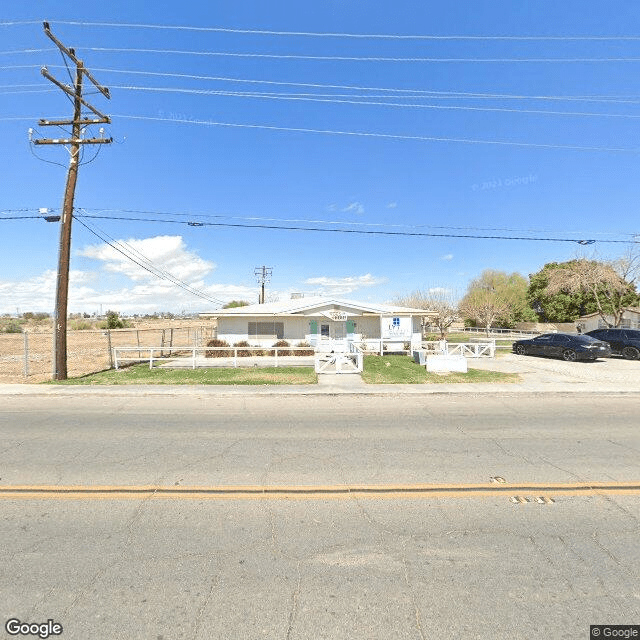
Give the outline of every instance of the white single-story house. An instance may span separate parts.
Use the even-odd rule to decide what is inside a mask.
[[[202,318],[217,320],[217,337],[231,345],[245,340],[254,346],[272,346],[277,340],[285,340],[293,346],[300,342],[306,342],[321,351],[349,350],[349,342],[382,352],[384,344],[389,351],[406,348],[418,348],[421,342],[422,319],[436,315],[433,311],[390,305],[357,302],[326,297],[313,296],[226,309],[198,314]]]
[[[579,324],[583,332],[586,332],[600,328],[606,328],[613,325],[614,321],[613,316],[604,314],[608,322],[604,321],[598,312],[582,316],[576,321],[576,325]],[[640,307],[625,307],[619,328],[632,329],[640,329]]]

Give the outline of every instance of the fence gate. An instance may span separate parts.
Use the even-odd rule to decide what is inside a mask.
[[[361,373],[363,369],[363,357],[361,353],[348,352],[348,353],[342,352],[334,353],[317,353],[315,360],[315,372],[319,374],[338,374]]]

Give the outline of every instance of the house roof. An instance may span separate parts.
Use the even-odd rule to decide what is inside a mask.
[[[352,310],[359,314],[390,315],[415,315],[422,316],[436,314],[432,311],[401,306],[372,303],[367,303],[327,297],[313,296],[314,297],[298,298],[289,300],[250,305],[208,312],[200,313],[200,317],[229,317],[264,316],[297,315],[317,309],[336,308],[342,310]]]

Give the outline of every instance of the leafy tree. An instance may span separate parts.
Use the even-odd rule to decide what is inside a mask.
[[[606,316],[611,315],[614,319],[614,327],[619,325],[625,307],[637,304],[638,300],[634,284],[640,260],[637,253],[632,252],[618,260],[608,261],[589,260],[582,258],[560,263],[547,263],[539,273],[530,275],[530,284],[527,296],[530,304],[538,313],[541,319],[550,322],[573,322],[583,315],[597,312],[606,322]]]
[[[625,280],[610,263],[581,258],[549,271],[546,291],[550,296],[561,292],[570,293],[583,293],[592,298],[597,312],[608,325],[607,315],[613,316],[613,326],[619,326],[625,307],[636,303],[638,298],[633,285]]]
[[[462,300],[459,307],[461,314],[467,318],[475,321],[485,328],[488,335],[490,326],[496,325],[508,327],[513,326],[516,322],[529,321],[535,321],[535,314],[528,304],[527,297],[528,282],[523,276],[517,273],[508,274],[505,272],[493,270],[485,270],[480,277],[475,279],[470,283],[466,294]]]
[[[124,321],[119,318],[118,312],[114,311],[107,311],[106,313],[107,329],[113,329],[124,328],[125,324]]]
[[[539,272],[530,275],[530,282],[527,294],[529,304],[537,314],[539,320],[547,322],[573,322],[581,315],[595,311],[594,301],[582,291],[566,292],[561,291],[552,295],[546,290],[549,283],[549,274],[554,270],[563,268],[567,263],[559,263],[554,262],[545,264]]]
[[[224,309],[241,307],[250,305],[251,304],[247,301],[241,300],[232,300],[232,301],[226,304],[222,307]]]

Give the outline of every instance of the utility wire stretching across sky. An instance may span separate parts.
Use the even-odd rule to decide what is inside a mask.
[[[476,57],[462,58],[422,57],[347,56],[332,56],[289,54],[280,54],[245,52],[232,52],[162,49],[83,46],[77,46],[78,51],[84,51],[118,53],[138,53],[165,54],[191,56],[281,59],[334,61],[377,62],[412,63],[482,63],[486,64],[501,63],[610,63],[625,63],[640,62],[640,57],[606,57],[602,58],[586,57],[558,58],[480,58]],[[53,52],[58,50],[51,48],[41,48],[4,51],[0,51],[0,55],[14,55]]]
[[[624,232],[599,232],[580,230],[565,231],[545,229],[522,229],[506,227],[489,227],[411,224],[387,223],[377,223],[357,221],[310,219],[306,218],[296,218],[298,219],[252,216],[239,216],[224,214],[186,213],[153,210],[111,209],[82,207],[82,211],[86,214],[92,213],[96,215],[108,213],[135,214],[145,215],[186,217],[192,220],[199,218],[271,222],[301,223],[369,227],[403,228],[410,229],[439,229],[485,231],[502,231],[518,233],[578,233],[583,236],[592,235],[621,235],[638,236],[638,233]],[[18,211],[31,211],[31,209],[15,210]],[[54,211],[53,208],[46,211]]]
[[[168,87],[156,87],[125,85],[109,85],[111,90],[123,90],[157,92],[180,93],[196,95],[293,101],[314,102],[334,104],[344,104],[370,106],[379,106],[399,108],[469,111],[517,113],[525,114],[559,116],[639,119],[640,115],[634,114],[627,114],[587,112],[559,111],[494,107],[484,107],[449,105],[440,105],[388,102],[380,102],[365,100],[334,99],[329,97],[314,97],[298,95],[278,95],[266,93],[228,91],[219,90],[178,88]]]
[[[180,220],[118,216],[89,215],[82,215],[86,218],[176,224],[200,227],[218,227],[302,231],[370,235],[416,237],[429,237],[475,239],[510,240],[516,240],[586,244],[593,244],[597,240],[589,239],[580,239],[541,237],[511,236],[482,235],[474,234],[452,234],[417,232],[350,229],[337,229],[280,225],[231,223],[213,222],[192,222]],[[628,244],[640,244],[640,239],[622,240],[603,239],[596,242]]]
[[[543,143],[532,143],[503,140],[489,140],[432,136],[392,134],[375,132],[334,130],[245,123],[234,123],[195,119],[170,117],[133,115],[129,114],[110,114],[112,119],[126,119],[144,121],[194,125],[267,130],[285,132],[318,134],[325,135],[360,137],[409,141],[501,146],[511,146],[524,148],[547,149],[589,152],[626,153],[637,153],[639,148],[627,147],[605,147]],[[0,116],[0,121],[37,121],[41,116]]]
[[[157,266],[150,260],[140,252],[126,242],[116,240],[104,232],[83,221],[82,218],[95,217],[77,214],[73,217],[91,233],[109,246],[140,267],[151,274],[160,279],[168,281],[193,295],[214,303],[221,304],[225,302],[214,298],[202,291],[192,287],[169,272]]]
[[[256,35],[314,37],[369,39],[430,40],[448,40],[545,41],[635,41],[640,40],[640,36],[634,35],[484,35],[474,35],[458,34],[454,35],[426,34],[373,34],[333,32],[284,31],[280,30],[245,29],[222,27],[211,27],[180,25],[169,25],[142,23],[131,23],[55,20],[48,20],[50,24],[59,25],[138,29],[175,30]],[[0,26],[40,25],[44,20],[6,21],[0,22]]]
[[[245,52],[196,51],[190,50],[136,48],[92,47],[79,47],[77,49],[96,52],[129,53],[145,53],[183,55],[225,57],[283,59],[345,61],[376,62],[438,63],[602,63],[625,62],[640,62],[640,57],[575,58],[475,58],[407,57],[357,56],[330,56],[291,54],[280,54]],[[36,50],[28,50],[29,54]]]
[[[431,136],[390,134],[385,133],[332,130],[245,123],[229,123],[207,120],[180,118],[170,118],[155,116],[145,116],[121,114],[112,114],[112,118],[162,122],[172,122],[178,124],[190,124],[204,126],[215,126],[237,128],[259,129],[300,133],[309,133],[329,135],[378,138],[410,141],[433,142],[448,142],[464,144],[504,146],[545,149],[557,149],[577,151],[624,152],[636,152],[638,149],[627,147],[594,147],[590,146],[535,143],[499,140],[488,140]]]
[[[132,70],[94,67],[94,72],[186,79],[194,79],[212,81],[254,84],[261,84],[310,88],[389,92],[391,98],[400,93],[407,94],[407,99],[411,96],[446,99],[491,99],[567,101],[574,101],[640,104],[640,96],[630,95],[532,95],[432,90],[405,88],[372,87],[351,85],[291,82],[257,79],[164,72],[141,70]],[[21,68],[41,68],[41,65],[11,65],[9,66],[0,66],[0,70],[5,70]],[[47,65],[51,69],[64,69],[62,65]]]

